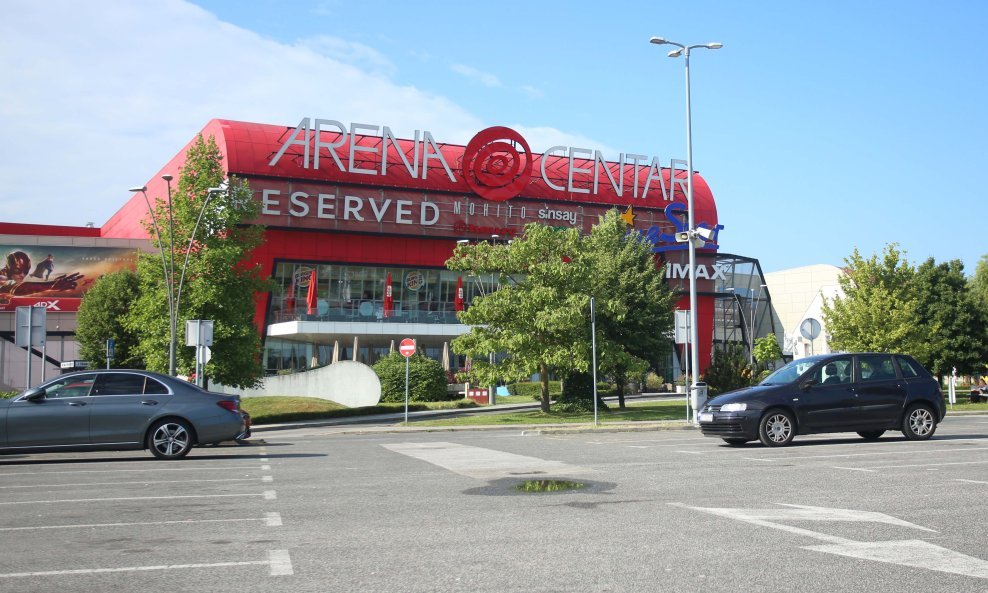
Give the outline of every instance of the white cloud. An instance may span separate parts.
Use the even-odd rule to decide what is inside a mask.
[[[540,99],[544,97],[544,93],[541,89],[528,85],[524,85],[519,88],[528,98],[533,99]]]
[[[501,82],[495,75],[480,71],[472,67],[461,64],[454,64],[449,68],[454,72],[476,81],[488,87],[497,87],[501,86]]]
[[[389,77],[394,68],[390,61],[371,47],[328,37],[286,45],[219,20],[214,14],[180,0],[149,2],[102,0],[95,6],[70,0],[52,0],[36,3],[7,3],[0,27],[0,68],[5,82],[0,87],[0,127],[5,135],[0,152],[0,221],[45,224],[103,224],[131,195],[126,189],[149,181],[212,117],[292,126],[305,116],[392,126],[397,134],[410,138],[416,129],[431,131],[439,141],[465,144],[477,132],[490,124],[446,98],[396,83]],[[546,127],[516,127],[534,146],[568,145],[598,147],[593,141]]]

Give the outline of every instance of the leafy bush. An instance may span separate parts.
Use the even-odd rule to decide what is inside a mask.
[[[8,399],[14,397],[19,392],[11,391],[9,392],[0,392],[0,399]]]
[[[563,382],[563,390],[555,406],[555,411],[566,412],[585,412],[594,410],[593,393],[593,376],[589,373],[578,373],[571,373]],[[614,388],[607,384],[598,384],[597,391],[598,399],[613,392]],[[598,409],[608,409],[602,401],[598,401]]]
[[[652,392],[660,391],[664,388],[665,382],[664,378],[658,375],[654,372],[649,372],[646,377],[645,382],[645,390]]]
[[[408,387],[410,400],[421,401],[441,401],[461,398],[458,394],[447,394],[446,374],[439,361],[417,354],[409,359],[409,376]],[[381,380],[382,402],[405,402],[405,357],[396,351],[388,356],[380,359],[373,367]]]
[[[536,400],[541,399],[541,384],[538,382],[519,382],[507,385],[510,395],[529,396]],[[558,396],[561,391],[561,386],[560,381],[549,381],[549,387],[550,397]]]
[[[711,389],[715,389],[722,393],[745,387],[751,384],[752,372],[746,352],[742,346],[735,344],[729,344],[722,350],[715,350],[713,359],[704,376],[706,382]]]

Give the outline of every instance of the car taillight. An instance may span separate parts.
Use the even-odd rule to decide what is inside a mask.
[[[239,411],[237,402],[232,400],[222,400],[217,402],[217,405],[231,412],[238,413]]]

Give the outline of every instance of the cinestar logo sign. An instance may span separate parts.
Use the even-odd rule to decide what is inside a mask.
[[[540,154],[532,152],[526,140],[518,132],[506,127],[490,127],[476,134],[465,147],[460,167],[455,168],[448,162],[431,132],[416,130],[409,150],[403,147],[390,127],[355,123],[347,127],[339,121],[306,117],[302,119],[268,164],[274,168],[292,147],[297,147],[290,156],[299,159],[304,169],[334,168],[343,173],[373,176],[387,176],[389,164],[402,168],[413,179],[427,180],[429,172],[445,176],[450,182],[461,184],[483,198],[494,201],[505,201],[520,195],[536,175],[552,192],[597,195],[603,185],[619,196],[643,200],[659,192],[663,201],[672,201],[675,189],[686,194],[686,175],[675,176],[676,171],[685,173],[686,161],[671,159],[665,174],[658,157],[627,153],[619,154],[616,171],[599,150],[557,145]],[[379,142],[359,143],[360,138],[379,137]],[[554,178],[548,174],[547,166],[554,166]]]

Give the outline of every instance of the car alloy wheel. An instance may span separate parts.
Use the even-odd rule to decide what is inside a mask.
[[[903,421],[903,427],[902,432],[909,440],[925,440],[930,438],[936,430],[936,422],[932,411],[926,405],[917,405],[910,408],[907,412]]]
[[[193,441],[190,429],[184,421],[178,420],[158,421],[148,433],[147,445],[153,455],[160,459],[176,459],[186,456],[191,449]]]
[[[794,421],[791,415],[784,411],[780,410],[773,410],[764,416],[761,421],[759,427],[759,436],[762,443],[767,446],[784,446],[789,444],[795,435]]]

